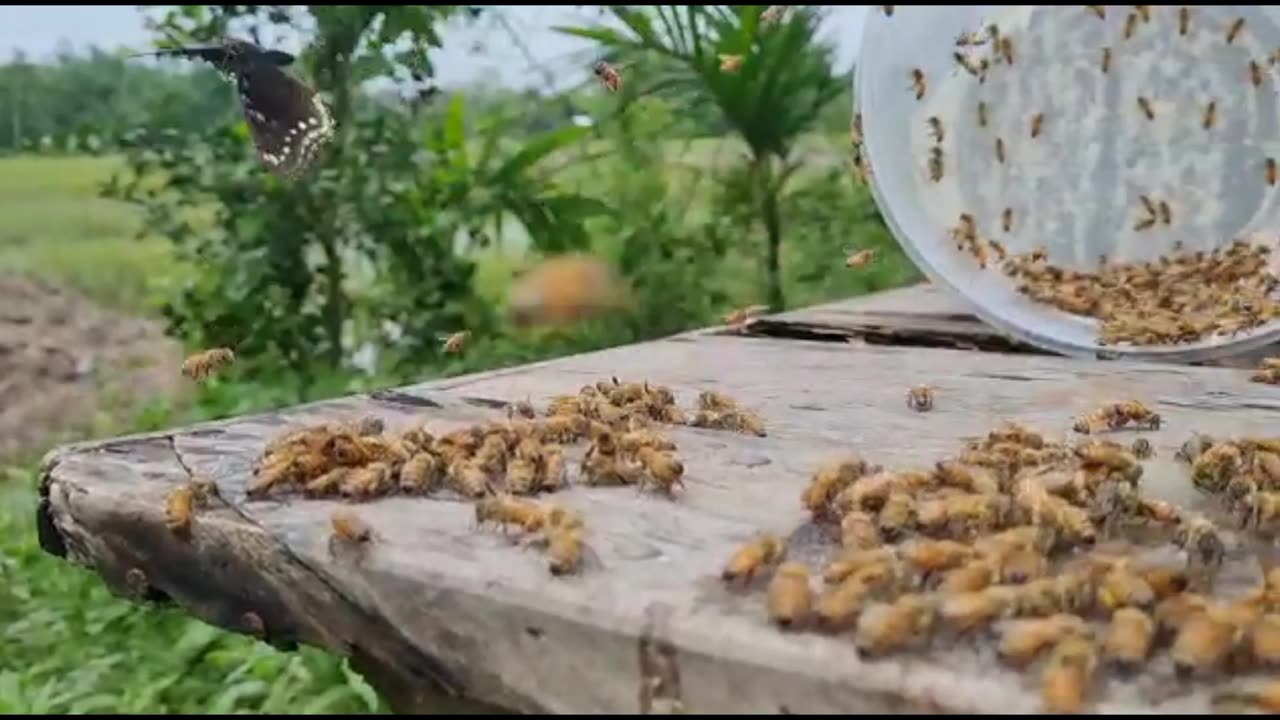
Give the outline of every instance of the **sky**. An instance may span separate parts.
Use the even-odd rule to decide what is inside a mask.
[[[18,49],[34,60],[49,57],[64,43],[77,50],[94,45],[110,49],[128,45],[143,51],[151,39],[144,27],[142,13],[134,6],[0,6],[0,58],[10,58]],[[473,29],[460,29],[445,33],[445,46],[432,56],[439,84],[447,88],[481,81],[516,88],[545,86],[544,75],[530,72],[528,58],[512,41],[507,30],[490,20]],[[555,25],[591,24],[597,16],[589,9],[572,6],[503,7],[503,16],[520,36],[534,62],[555,74],[572,76],[584,73],[584,58],[589,57],[591,44],[550,30]],[[831,8],[823,32],[837,48],[838,69],[845,70],[853,63],[861,36],[863,17],[868,6]],[[581,77],[565,77],[567,84],[578,82]]]

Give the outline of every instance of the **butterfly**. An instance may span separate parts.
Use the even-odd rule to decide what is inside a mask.
[[[236,84],[243,113],[260,161],[273,173],[285,179],[296,178],[310,168],[334,137],[335,123],[329,109],[314,90],[283,69],[295,61],[295,56],[283,51],[263,48],[248,41],[229,38],[215,45],[169,48],[145,54],[161,56],[175,56],[208,62]]]

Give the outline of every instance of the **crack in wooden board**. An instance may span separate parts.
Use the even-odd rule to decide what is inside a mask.
[[[1243,373],[1218,369],[1081,362],[1063,358],[872,347],[702,335],[605,350],[525,367],[400,388],[396,392],[430,399],[440,407],[408,408],[356,397],[174,431],[175,446],[193,471],[211,475],[237,513],[197,517],[188,575],[144,569],[170,597],[229,628],[250,609],[270,626],[297,627],[297,637],[341,651],[354,639],[391,649],[400,637],[414,650],[384,651],[395,674],[414,680],[413,653],[436,659],[464,694],[508,709],[553,712],[636,712],[641,672],[635,651],[644,633],[647,607],[670,607],[662,630],[679,657],[681,701],[687,712],[1036,712],[1035,681],[999,667],[988,647],[961,645],[874,662],[859,659],[849,638],[778,633],[765,622],[762,596],[726,593],[715,576],[735,546],[763,528],[786,534],[806,522],[797,497],[819,462],[850,449],[892,467],[921,467],[959,449],[965,438],[1009,418],[1064,436],[1073,418],[1105,401],[1131,397],[1152,401],[1166,418],[1161,431],[1143,434],[1157,447],[1143,480],[1154,495],[1193,506],[1198,502],[1172,454],[1193,429],[1222,436],[1273,434],[1280,414],[1248,405],[1227,413],[1161,400],[1197,397],[1211,387],[1225,398],[1259,396]],[[628,489],[574,487],[550,499],[581,509],[602,567],[579,577],[551,578],[540,553],[520,550],[496,533],[477,532],[469,505],[425,498],[389,498],[360,505],[357,511],[386,537],[357,563],[327,556],[328,515],[337,503],[296,499],[250,502],[242,494],[251,463],[271,436],[297,424],[376,413],[394,430],[424,420],[439,430],[505,415],[470,403],[465,398],[536,403],[612,376],[669,385],[686,408],[701,389],[724,391],[764,414],[770,431],[764,439],[691,428],[667,428],[685,458],[688,492],[674,502]],[[144,437],[62,448],[45,463],[52,518],[73,557],[106,575],[123,569],[121,557],[140,563],[175,553],[163,528],[163,493],[186,477],[172,456],[158,457]],[[285,611],[246,607],[245,594],[264,579],[260,569],[222,575],[228,586],[196,584],[189,574],[237,559],[235,546],[217,542],[229,522],[268,538],[326,581],[304,586],[337,599],[320,607],[289,597],[287,585],[270,581]],[[1137,683],[1109,682],[1089,708],[1099,712],[1206,712],[1208,686],[1197,686],[1189,696],[1149,699]],[[924,381],[936,387],[936,408],[928,414],[906,408],[905,388]],[[299,568],[276,550],[248,565],[254,567]],[[117,528],[124,517],[141,529],[122,535]],[[321,632],[339,617],[349,630]],[[582,454],[579,446],[569,449],[571,467]]]

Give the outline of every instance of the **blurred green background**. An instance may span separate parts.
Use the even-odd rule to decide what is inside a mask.
[[[488,86],[439,91],[426,55],[458,23],[478,22],[501,9],[464,7],[148,6],[156,37],[207,39],[228,31],[295,28],[307,42],[295,70],[325,93],[342,128],[331,156],[307,181],[285,186],[258,167],[231,91],[209,68],[125,61],[116,50],[63,55],[43,64],[17,59],[0,68],[0,182],[0,269],[52,281],[98,315],[141,319],[153,332],[119,342],[153,344],[156,358],[218,345],[235,345],[240,359],[230,372],[198,388],[162,382],[137,403],[121,404],[102,378],[149,371],[171,378],[178,368],[100,364],[91,375],[92,411],[0,460],[0,712],[385,712],[385,704],[344,661],[315,648],[288,653],[214,629],[175,610],[147,608],[113,598],[93,575],[39,551],[33,525],[37,458],[54,442],[123,433],[239,414],[380,386],[425,380],[644,340],[718,322],[725,311],[752,303],[793,308],[901,285],[916,278],[850,168],[850,70],[835,68],[832,51],[819,37],[820,12],[796,7],[783,24],[760,28],[761,6],[611,8],[605,25],[559,29],[590,41],[625,74],[623,92],[614,95],[593,82],[554,91],[518,91]],[[542,257],[589,250],[613,265],[632,290],[635,305],[620,317],[550,330],[517,330],[503,312],[511,278]],[[440,352],[442,335],[471,328],[473,345],[461,358]],[[865,271],[843,268],[847,249],[876,248],[879,260]],[[418,79],[408,94],[369,90],[369,79]],[[30,314],[29,326],[48,320],[37,297],[8,304]],[[110,341],[97,326],[85,328],[78,353]],[[746,58],[738,73],[719,71],[722,53]],[[26,342],[8,325],[0,325],[0,346]],[[0,364],[11,382],[34,369]]]

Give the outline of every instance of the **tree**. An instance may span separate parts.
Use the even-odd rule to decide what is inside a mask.
[[[794,7],[785,21],[763,28],[759,20],[764,6],[611,6],[611,13],[624,27],[618,31],[609,27],[559,28],[562,32],[599,41],[618,65],[628,68],[625,102],[647,94],[667,94],[694,111],[710,106],[747,145],[746,180],[756,215],[766,234],[764,263],[769,304],[779,310],[785,306],[780,255],[784,223],[780,203],[788,182],[802,162],[793,152],[800,137],[814,129],[822,110],[845,89],[845,80],[833,73],[833,49],[817,40],[818,8]],[[721,71],[722,55],[741,55],[744,63],[737,72]]]

